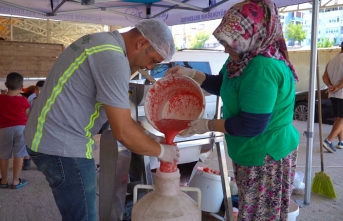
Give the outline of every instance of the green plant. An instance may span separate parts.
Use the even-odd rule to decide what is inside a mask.
[[[292,40],[301,42],[302,41],[305,39],[306,39],[306,30],[304,30],[302,25],[300,24],[295,24],[292,22],[290,22],[287,26],[286,28],[285,35],[288,39],[292,39]]]
[[[191,43],[190,48],[195,49],[199,49],[203,48],[206,41],[210,38],[210,34],[205,31],[202,31],[198,32],[192,40]]]
[[[335,43],[335,41],[333,40],[328,39],[330,38],[321,38],[318,42],[318,48],[325,48],[332,47]]]

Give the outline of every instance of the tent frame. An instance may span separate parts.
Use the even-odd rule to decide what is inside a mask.
[[[311,50],[310,69],[309,92],[309,110],[307,130],[304,133],[307,138],[306,151],[306,158],[305,187],[305,192],[304,205],[310,205],[310,193],[312,169],[312,158],[313,146],[314,128],[315,92],[316,78],[317,54],[317,38],[318,34],[317,27],[317,23],[320,5],[319,1],[323,2],[323,0],[312,0],[312,24]],[[74,2],[67,0],[62,0],[54,9],[53,0],[50,1],[51,7],[51,11],[47,12],[40,11],[35,9],[12,3],[10,0],[0,0],[0,5],[6,5],[12,7],[29,11],[48,18],[53,18],[58,15],[78,13],[83,13],[95,11],[104,11],[120,15],[124,15],[127,17],[131,17],[135,19],[142,19],[142,17],[131,15],[115,10],[116,9],[130,5],[129,3],[121,4],[120,5],[118,0],[118,7],[105,7],[90,5],[84,6],[88,9],[65,11],[66,12],[59,11],[67,2],[70,3],[80,4],[81,0],[74,1]],[[204,13],[208,12],[222,4],[230,2],[236,2],[236,0],[223,0],[216,3],[216,1],[210,1],[212,4],[208,7],[204,7],[204,8],[189,4],[192,0],[175,1],[177,0],[165,0],[161,2],[171,3],[171,5],[150,3],[141,5],[146,6],[146,17],[149,18],[156,17],[168,11],[178,9],[203,12]],[[151,15],[151,6],[164,7],[167,9],[155,15]],[[285,6],[286,0],[274,0]],[[179,24],[185,23],[198,22],[199,21],[188,20]],[[306,0],[292,0],[292,2],[306,2]],[[212,17],[207,20],[217,19]],[[102,2],[111,2],[106,0]]]

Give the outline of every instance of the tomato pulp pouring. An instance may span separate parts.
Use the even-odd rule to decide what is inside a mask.
[[[156,126],[157,129],[161,132],[165,134],[166,144],[173,144],[173,141],[176,135],[181,131],[187,128],[188,127],[188,123],[192,121],[188,120],[179,120],[167,119],[163,119],[154,122]],[[165,162],[161,161],[160,166],[161,173],[162,172],[175,172],[177,169],[177,163],[175,162],[172,164]]]
[[[149,90],[145,99],[145,111],[148,121],[160,132],[164,133],[166,141],[166,144],[173,144],[174,139],[177,134],[188,127],[189,122],[197,119],[202,116],[205,106],[205,99],[202,91],[199,85],[192,79],[188,77],[182,76],[172,77],[174,76],[167,76],[157,81]],[[163,172],[175,172],[177,169],[176,162],[172,164],[165,162],[161,162],[160,169]]]

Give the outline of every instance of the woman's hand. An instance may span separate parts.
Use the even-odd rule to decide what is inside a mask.
[[[202,134],[210,131],[208,127],[209,119],[200,119],[193,121],[189,123],[189,125],[190,127],[183,131],[178,135],[187,137],[196,134]]]
[[[195,69],[192,69],[180,66],[175,66],[173,67],[168,69],[165,74],[164,76],[170,75],[170,74],[174,76],[187,76],[191,78],[194,78],[196,71]]]

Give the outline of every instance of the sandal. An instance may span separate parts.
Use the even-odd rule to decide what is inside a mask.
[[[0,177],[0,188],[8,188],[9,187],[8,183],[6,184],[1,184],[2,177],[1,179]]]
[[[11,189],[18,189],[26,185],[27,185],[28,182],[24,179],[19,178],[19,184],[15,185],[11,185]]]

